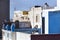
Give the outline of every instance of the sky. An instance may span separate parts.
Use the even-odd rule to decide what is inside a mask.
[[[43,6],[45,4],[43,3],[48,3],[50,5],[48,6],[55,7],[56,5],[56,0],[10,0],[10,19],[12,19],[14,14],[14,9],[24,11],[25,10],[29,11],[27,10],[30,10],[30,8],[36,5]]]

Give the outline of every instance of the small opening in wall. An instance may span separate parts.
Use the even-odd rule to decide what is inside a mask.
[[[36,22],[38,22],[38,16],[36,16]]]

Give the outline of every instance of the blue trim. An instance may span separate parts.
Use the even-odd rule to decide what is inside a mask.
[[[15,32],[22,32],[32,34],[32,32],[39,32],[37,33],[41,34],[41,28],[32,28],[34,29],[30,28],[24,28],[24,27],[17,29],[15,29],[15,24],[13,22],[10,27],[8,24],[5,26],[4,27],[5,30]]]

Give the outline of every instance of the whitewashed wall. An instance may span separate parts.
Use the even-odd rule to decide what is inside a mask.
[[[15,11],[14,12],[13,22],[15,22],[17,20],[21,21],[21,18],[19,17],[23,16],[22,13],[23,15],[23,11],[17,11],[19,10]],[[16,17],[17,14],[18,17]]]
[[[16,32],[16,40],[31,40],[31,34],[29,34],[21,32]]]
[[[38,25],[38,28],[41,28],[42,24],[42,20],[41,16],[42,8],[40,7],[36,8],[35,7],[31,8],[31,10],[27,13],[29,13],[28,16],[30,20],[29,20],[31,23],[33,29],[35,25]],[[23,16],[23,11],[14,11],[14,15],[13,22],[16,20],[22,21],[21,20],[21,18],[20,17]],[[36,22],[36,14],[38,17],[38,22]],[[18,16],[18,17],[16,17],[16,13]]]
[[[40,7],[36,8],[34,7],[33,6],[29,12],[29,16],[32,26],[33,29],[35,25],[38,25],[38,28],[41,28],[42,24],[42,20],[41,16],[42,8]],[[36,15],[38,15],[38,22],[36,22]]]
[[[3,33],[2,36],[2,40],[31,40],[31,34],[20,32],[16,32],[8,31],[3,29],[2,32]]]

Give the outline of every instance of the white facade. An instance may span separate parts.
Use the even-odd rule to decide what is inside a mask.
[[[31,40],[31,34],[20,32],[16,32],[16,40]]]
[[[14,16],[13,21],[14,23],[17,19],[19,22],[25,21],[29,21],[28,18],[29,18],[28,15],[23,15],[23,11],[14,11]]]
[[[20,32],[14,32],[2,29],[2,40],[31,40],[31,34]]]
[[[14,22],[17,20],[19,20],[19,22],[21,18],[20,18],[22,15],[22,11],[14,11],[13,23]]]
[[[42,20],[41,15],[42,9],[43,8],[39,7],[38,8],[32,7],[30,11],[28,11],[28,15],[23,15],[23,11],[14,11],[14,15],[13,22],[16,22],[14,21],[19,20],[19,22],[23,21],[26,21],[29,22],[27,21],[31,22],[32,27],[33,29],[35,25],[38,25],[38,28],[41,28],[42,24]],[[22,18],[21,17],[27,18],[25,17],[29,18],[29,20],[25,20],[27,19],[23,20]]]
[[[2,29],[2,40],[16,40],[16,33],[11,31],[9,31]]]
[[[30,11],[29,12],[29,16],[32,26],[33,29],[35,25],[38,25],[38,28],[41,28],[42,24],[42,17],[41,19],[42,8],[40,7],[34,8],[36,7],[32,7]]]

